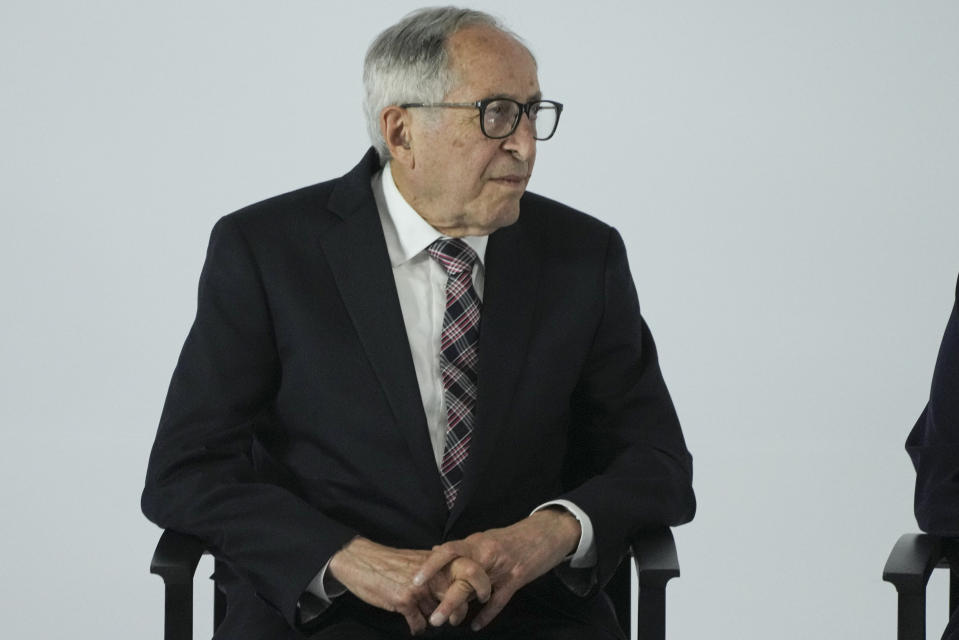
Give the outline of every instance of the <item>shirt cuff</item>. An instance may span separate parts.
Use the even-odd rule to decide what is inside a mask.
[[[325,604],[330,604],[333,599],[345,593],[348,590],[330,574],[328,576],[328,570],[332,557],[322,568],[313,579],[307,587],[306,591],[321,599]]]
[[[545,503],[534,509],[533,513],[551,506],[559,506],[565,509],[575,517],[581,526],[581,535],[576,550],[566,558],[571,568],[582,569],[595,567],[597,563],[597,555],[592,524],[590,519],[586,513],[576,505],[568,500],[559,499]]]
[[[330,605],[333,599],[345,593],[347,589],[328,572],[330,561],[328,561],[308,585],[298,604],[300,624],[307,624],[324,612]]]

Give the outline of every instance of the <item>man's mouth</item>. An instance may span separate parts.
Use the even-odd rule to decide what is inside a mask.
[[[517,187],[524,186],[527,180],[527,176],[523,175],[509,175],[493,178],[492,181],[508,186],[515,186]]]

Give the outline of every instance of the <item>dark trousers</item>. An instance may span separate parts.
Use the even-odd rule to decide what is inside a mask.
[[[434,638],[444,640],[614,640],[626,640],[606,595],[585,599],[577,597],[557,581],[542,579],[518,592],[488,627],[477,633],[469,629],[469,618],[457,627],[430,628],[417,638]],[[232,574],[224,570],[218,573],[218,581],[226,590],[228,606],[225,619],[214,635],[214,640],[405,640],[411,638],[407,624],[401,615],[378,609],[364,603],[348,593],[335,599],[329,610],[317,622],[319,627],[307,633],[291,629],[282,617]]]
[[[579,616],[570,616],[561,611],[546,607],[536,600],[517,595],[488,627],[478,632],[473,632],[469,627],[469,619],[456,627],[431,628],[418,637],[448,640],[624,640],[625,636],[615,624],[599,624]],[[405,640],[412,637],[403,618],[395,614],[377,610],[348,596],[343,596],[349,599],[341,603],[329,624],[311,636],[310,640]],[[598,606],[608,608],[608,601],[603,597],[596,600]],[[614,621],[613,617],[602,616],[601,619]]]

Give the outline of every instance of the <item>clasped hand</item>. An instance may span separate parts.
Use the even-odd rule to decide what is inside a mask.
[[[358,598],[376,607],[403,615],[413,636],[427,629],[427,619],[437,622],[436,627],[448,621],[453,625],[459,624],[467,615],[469,603],[475,599],[485,603],[490,597],[491,585],[486,573],[477,563],[467,558],[455,558],[433,572],[429,578],[414,583],[414,576],[429,558],[431,552],[423,550],[396,549],[357,537],[331,558],[329,570],[336,579]],[[445,603],[443,622],[431,617],[441,601]]]
[[[479,630],[491,622],[502,610],[519,589],[558,565],[577,546],[581,532],[579,523],[569,512],[559,509],[544,509],[511,526],[477,533],[461,540],[451,541],[435,547],[414,578],[414,585],[426,585],[448,567],[464,559],[476,562],[485,572],[492,587],[490,596],[471,623],[472,630]],[[436,607],[429,621],[436,627],[448,620],[460,621],[459,613],[463,604],[461,591],[449,591]]]
[[[356,596],[371,605],[403,615],[413,635],[424,631],[427,625],[440,626],[448,622],[455,627],[465,619],[470,603],[475,600],[484,605],[472,621],[471,627],[477,631],[490,623],[503,609],[518,589],[555,567],[575,548],[580,536],[579,524],[570,513],[558,509],[544,509],[508,527],[481,532],[434,547],[431,551],[396,549],[377,544],[362,538],[356,538],[333,557],[329,566],[333,576]]]

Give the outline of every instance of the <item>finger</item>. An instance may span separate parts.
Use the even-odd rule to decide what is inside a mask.
[[[490,598],[492,591],[491,581],[487,573],[478,565],[465,559],[459,560],[470,564],[464,569],[457,571],[457,577],[468,582],[474,594],[476,599],[485,604]]]
[[[442,626],[450,617],[452,613],[463,607],[467,607],[469,602],[473,595],[473,590],[469,583],[461,580],[457,580],[451,584],[442,600],[433,612],[429,619],[429,623],[435,627]]]
[[[413,583],[416,587],[424,584],[448,564],[457,557],[464,554],[458,552],[456,544],[448,543],[437,547],[435,547],[414,576]]]
[[[411,633],[411,635],[417,635],[426,630],[427,626],[425,618],[418,611],[404,614],[406,620]]]
[[[491,579],[482,566],[469,558],[461,556],[452,561],[445,569],[442,575],[448,575],[451,583],[460,580],[466,581],[473,590],[475,598],[484,603],[489,599],[491,592]],[[433,592],[437,598],[442,598],[443,592]]]
[[[419,599],[417,603],[418,608],[424,619],[428,619],[439,604],[439,601],[430,594],[427,594]]]
[[[471,625],[472,631],[478,631],[487,625],[499,614],[509,601],[514,592],[511,588],[502,588],[495,591],[489,601],[480,611],[474,619]]]
[[[423,599],[432,599],[428,593],[423,593],[411,589],[397,598],[389,609],[401,614],[405,619],[412,635],[417,635],[425,631],[428,627],[428,618],[432,610],[429,606],[423,603]]]
[[[460,624],[466,617],[469,609],[468,604],[464,603],[450,614],[448,622],[452,626],[456,626]]]

